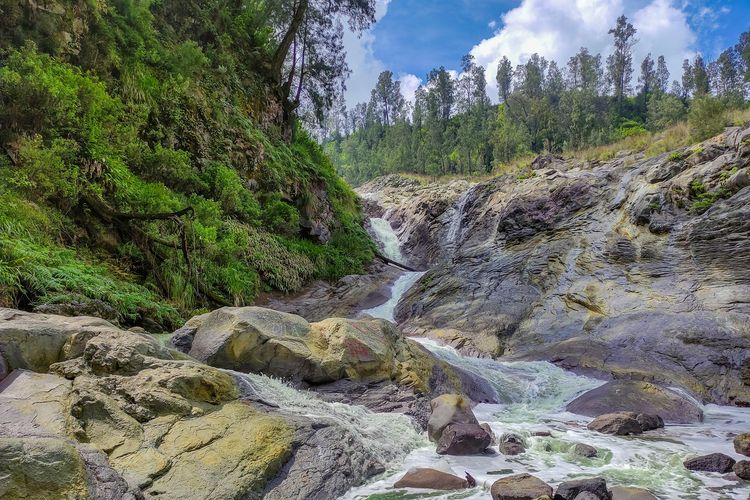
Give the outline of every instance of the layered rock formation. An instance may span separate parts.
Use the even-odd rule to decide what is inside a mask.
[[[735,129],[702,144],[647,159],[643,154],[624,154],[609,162],[562,161],[535,162],[535,176],[521,180],[505,176],[471,186],[461,183],[423,185],[395,177],[382,178],[358,189],[372,215],[387,218],[396,230],[411,265],[433,267],[404,298],[395,315],[406,332],[437,338],[471,354],[550,360],[567,368],[679,385],[712,402],[750,405],[750,225],[750,189],[746,181],[750,156],[750,128]]]

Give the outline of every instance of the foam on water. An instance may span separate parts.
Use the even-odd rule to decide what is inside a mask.
[[[463,358],[453,350],[424,339],[418,339],[438,357],[484,377],[494,386],[504,403],[479,405],[473,410],[480,421],[489,423],[495,433],[517,432],[527,440],[527,453],[512,457],[496,454],[468,457],[438,456],[432,443],[412,451],[403,462],[401,469],[349,492],[344,499],[462,498],[487,499],[490,485],[498,478],[513,473],[529,472],[553,485],[572,478],[600,476],[605,477],[610,485],[636,486],[649,489],[661,499],[748,499],[750,486],[723,479],[721,474],[688,472],[681,462],[690,455],[720,452],[741,458],[733,452],[732,437],[735,433],[747,431],[750,420],[750,409],[708,405],[704,407],[705,422],[692,425],[674,425],[636,437],[617,437],[587,431],[586,425],[591,419],[565,412],[566,403],[582,392],[600,385],[600,381],[566,372],[548,363],[538,362],[504,363],[486,359]],[[422,490],[393,490],[391,485],[412,467],[430,467],[450,471],[460,476],[469,471],[477,480],[479,485],[472,490],[446,493]],[[591,459],[575,456],[570,450],[575,443],[586,443],[599,449],[599,456]],[[553,437],[532,437],[531,432],[550,429]]]
[[[400,250],[400,243],[397,236],[393,230],[391,225],[386,219],[380,218],[370,218],[370,224],[377,240],[383,245],[383,254],[390,259],[401,264],[403,261],[403,257]]]

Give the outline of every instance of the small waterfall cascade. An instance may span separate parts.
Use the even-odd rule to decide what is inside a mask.
[[[463,231],[463,218],[466,206],[470,198],[474,188],[470,188],[461,194],[454,208],[452,218],[446,234],[446,242],[454,249],[458,247]]]
[[[400,242],[389,221],[382,218],[370,218],[370,224],[375,235],[376,240],[381,243],[383,250],[383,254],[390,259],[396,262],[403,263],[403,257],[400,248]]]
[[[391,296],[388,301],[378,306],[361,312],[373,317],[385,319],[395,323],[395,310],[400,300],[406,293],[425,273],[423,272],[407,272],[400,276],[394,283],[391,290]]]

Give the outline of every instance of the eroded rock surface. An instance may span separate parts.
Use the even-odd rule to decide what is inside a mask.
[[[735,128],[700,145],[651,158],[626,153],[607,163],[552,159],[532,177],[522,180],[506,176],[471,185],[462,182],[424,184],[391,176],[373,181],[358,189],[372,215],[388,219],[397,232],[412,264],[433,267],[407,294],[395,314],[407,333],[432,336],[467,353],[552,361],[566,368],[623,378],[679,385],[709,401],[741,405],[750,404],[750,229],[750,188],[743,180],[748,172],[750,128]],[[708,192],[723,189],[726,194],[703,213],[691,208],[695,198],[690,186],[699,180]]]

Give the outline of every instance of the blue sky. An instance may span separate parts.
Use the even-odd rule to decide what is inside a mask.
[[[610,50],[607,30],[619,14],[625,13],[639,30],[635,57],[638,62],[650,51],[654,56],[664,54],[670,64],[673,78],[678,78],[682,59],[700,51],[710,59],[737,40],[740,33],[750,28],[750,0],[379,0],[379,19],[371,31],[361,38],[350,37],[346,45],[352,54],[349,61],[354,73],[348,84],[347,102],[351,103],[366,99],[377,74],[384,69],[389,69],[402,78],[402,86],[408,95],[431,68],[442,66],[458,70],[461,55],[471,52],[487,69],[492,92],[496,63],[503,54],[518,64],[535,51],[563,63],[582,45],[606,55]]]

